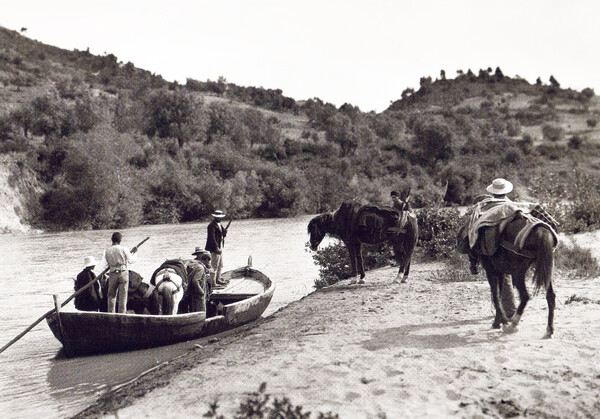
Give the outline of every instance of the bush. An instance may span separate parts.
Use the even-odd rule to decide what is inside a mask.
[[[350,261],[348,251],[346,247],[340,240],[330,245],[314,252],[310,251],[307,244],[307,251],[311,252],[314,261],[319,268],[319,278],[315,280],[315,288],[319,289],[331,285],[349,277],[350,273]],[[364,245],[362,250],[363,260],[364,271],[389,265],[393,257],[393,252],[389,246],[383,244],[379,245]]]
[[[557,269],[562,270],[575,277],[582,278],[593,278],[600,275],[600,266],[597,259],[593,257],[590,249],[586,249],[578,245],[571,239],[571,245],[560,242],[557,247],[555,253],[555,261]]]
[[[532,136],[529,134],[525,134],[522,139],[517,141],[517,145],[525,155],[526,155],[530,154],[533,149],[533,146],[534,142]]]
[[[561,140],[564,134],[562,127],[546,124],[542,126],[542,131],[544,138],[545,139],[554,142]]]
[[[303,407],[298,405],[294,406],[286,396],[281,399],[276,398],[271,399],[271,395],[266,393],[266,384],[264,381],[259,387],[258,391],[250,393],[245,400],[241,402],[234,416],[237,419],[246,419],[250,418],[255,419],[310,419],[312,412],[303,412]],[[226,418],[218,412],[218,399],[209,404],[209,410],[202,416],[207,418],[224,419]],[[339,419],[339,415],[329,412],[326,413],[318,412],[318,419]]]
[[[579,149],[583,143],[585,141],[578,135],[574,135],[569,139],[568,146],[569,148],[574,149]]]
[[[596,127],[598,121],[595,119],[591,119],[591,118],[586,121],[588,127],[593,129],[594,128]]]
[[[454,208],[445,208],[441,209],[429,208],[425,208],[418,211],[419,238],[416,246],[422,249],[425,257],[436,259],[448,259],[456,250],[456,240],[458,229],[465,223],[465,216],[461,216],[459,211]]]
[[[537,180],[533,190],[539,197],[541,201],[547,203],[548,209],[561,225],[561,230],[567,233],[575,233],[593,230],[600,227],[600,181],[594,175],[579,171],[563,172],[556,174],[550,173]]]
[[[544,156],[552,160],[558,160],[565,155],[566,147],[561,144],[540,144],[536,149],[540,155]]]

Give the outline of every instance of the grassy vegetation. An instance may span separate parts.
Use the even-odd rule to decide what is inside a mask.
[[[34,173],[38,183],[28,196],[27,222],[45,229],[117,228],[145,223],[172,223],[202,220],[218,207],[237,217],[285,217],[305,213],[317,213],[336,209],[343,200],[389,204],[389,191],[411,185],[414,206],[431,207],[442,184],[449,182],[444,205],[469,205],[494,177],[507,177],[516,185],[515,198],[532,198],[563,205],[564,220],[576,213],[564,226],[571,231],[596,228],[600,223],[598,200],[599,183],[600,131],[595,123],[600,117],[600,105],[591,88],[578,91],[561,88],[558,82],[532,84],[520,78],[504,76],[501,70],[459,71],[455,79],[423,77],[418,91],[409,89],[382,114],[366,113],[349,103],[338,107],[315,98],[300,102],[285,96],[281,90],[238,86],[223,79],[204,82],[188,79],[185,85],[167,82],[160,76],[119,61],[114,55],[95,56],[86,51],[67,51],[35,41],[0,27],[0,151],[19,164],[12,167]],[[567,185],[588,177],[589,199],[564,198],[579,193]],[[560,179],[566,190],[558,190],[549,179]]]
[[[237,419],[311,419],[311,412],[304,412],[303,407],[298,405],[294,406],[287,397],[280,399],[276,397],[272,398],[270,394],[266,393],[266,383],[263,382],[257,391],[250,394],[245,400],[241,402],[234,416]],[[209,409],[203,416],[208,418],[225,419],[226,417],[218,412],[219,408],[218,399],[210,404]],[[326,413],[320,412],[316,415],[317,419],[336,419],[340,416],[329,411]]]

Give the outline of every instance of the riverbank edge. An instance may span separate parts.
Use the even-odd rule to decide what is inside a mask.
[[[108,390],[88,407],[73,416],[72,419],[93,418],[113,414],[126,407],[132,405],[135,400],[146,395],[149,392],[167,386],[173,378],[185,371],[193,369],[197,367],[217,353],[226,350],[230,343],[244,339],[249,333],[262,325],[273,321],[289,312],[299,309],[322,290],[315,289],[305,296],[279,309],[267,317],[261,318],[253,322],[223,333],[197,340],[201,343],[196,344],[195,348],[179,356],[154,367],[144,372],[137,377]],[[327,287],[328,292],[344,284],[339,283]],[[240,395],[240,399],[245,395]]]

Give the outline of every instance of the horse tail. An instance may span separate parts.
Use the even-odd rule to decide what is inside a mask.
[[[536,252],[535,271],[534,280],[535,284],[534,293],[537,293],[541,288],[546,289],[551,285],[554,260],[553,255],[554,239],[550,231],[544,227],[538,227],[536,230],[536,235],[537,241]]]

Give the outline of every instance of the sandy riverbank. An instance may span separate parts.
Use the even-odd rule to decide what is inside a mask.
[[[232,418],[241,400],[267,382],[267,393],[279,398],[286,396],[305,411],[338,413],[342,418],[407,417],[500,417],[521,416],[550,417],[600,417],[600,363],[600,305],[596,303],[566,302],[572,295],[596,301],[600,300],[600,278],[589,280],[571,280],[555,275],[555,287],[558,297],[554,340],[541,340],[548,318],[544,295],[534,296],[525,312],[517,333],[508,335],[490,328],[493,319],[487,282],[436,283],[434,271],[441,266],[433,264],[415,264],[408,284],[392,285],[396,270],[389,268],[368,272],[366,285],[350,285],[344,282],[312,294],[252,326],[214,341],[203,342],[204,346],[149,373],[103,398],[80,415],[126,418],[153,417],[202,417],[211,402],[218,398],[220,413]]]

